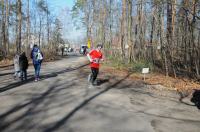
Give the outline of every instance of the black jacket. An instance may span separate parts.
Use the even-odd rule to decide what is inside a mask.
[[[27,70],[28,68],[28,64],[29,66],[28,61],[28,60],[25,54],[22,54],[21,56],[20,54],[19,61],[20,70]]]

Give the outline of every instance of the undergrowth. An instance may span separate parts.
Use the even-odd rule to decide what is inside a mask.
[[[152,63],[145,60],[139,60],[134,62],[130,62],[129,64],[128,60],[123,60],[119,57],[108,57],[106,62],[104,64],[108,66],[109,66],[122,70],[127,70],[133,72],[140,72],[141,74],[142,69],[145,68],[150,68],[151,72],[152,71],[154,70],[153,65]]]

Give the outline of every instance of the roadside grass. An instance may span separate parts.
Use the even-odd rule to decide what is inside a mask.
[[[126,70],[130,72],[142,73],[141,72],[143,68],[148,68],[152,71],[154,71],[154,69],[153,64],[147,61],[143,60],[138,61],[129,63],[127,60],[123,60],[119,58],[121,57],[108,57],[104,64],[106,66],[110,66],[120,70]]]
[[[117,57],[113,58],[110,57],[104,62],[102,68],[105,73],[110,74],[117,76],[122,76],[126,75],[131,72],[132,73],[130,77],[128,78],[132,80],[132,81],[145,81],[143,82],[149,85],[161,85],[165,87],[166,89],[166,90],[183,91],[190,91],[190,92],[194,89],[200,89],[200,83],[188,78],[180,77],[175,78],[171,76],[165,76],[165,74],[156,69],[151,63],[144,61],[139,61],[132,63],[128,63],[124,61],[122,61]],[[150,73],[146,75],[146,80],[143,79],[142,68],[145,68],[148,67],[150,68]]]

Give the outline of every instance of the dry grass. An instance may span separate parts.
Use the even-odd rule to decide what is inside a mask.
[[[5,59],[1,61],[0,62],[0,66],[4,66],[11,65],[13,64],[13,60],[11,59]]]

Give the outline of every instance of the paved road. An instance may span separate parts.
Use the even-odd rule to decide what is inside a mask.
[[[84,57],[73,56],[54,62],[46,63],[42,68],[42,80],[39,82],[34,82],[32,66],[29,70],[29,78],[27,83],[20,83],[12,79],[12,71],[8,68],[0,68],[0,131],[11,132],[50,132],[54,131],[59,132],[170,132],[200,132],[200,111],[190,103],[188,98],[183,100],[185,103],[178,102],[179,96],[172,92],[161,90],[154,86],[148,86],[139,81],[133,81],[128,78],[129,75],[122,77],[116,77],[109,73],[101,72],[100,75],[100,79],[106,79],[101,81],[101,85],[97,87],[90,86],[87,82],[87,76],[89,72],[88,66],[84,66],[86,58]]]

